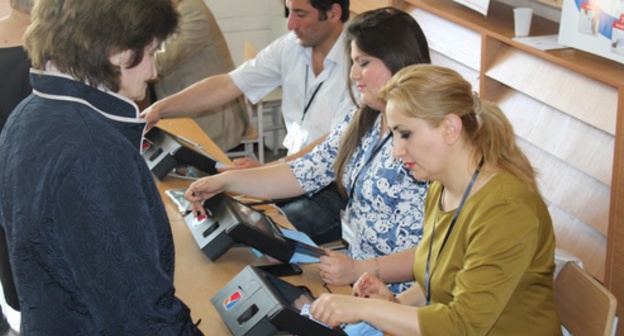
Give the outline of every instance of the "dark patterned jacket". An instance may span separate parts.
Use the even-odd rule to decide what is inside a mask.
[[[188,308],[173,294],[174,248],[170,226],[160,197],[150,172],[139,153],[145,124],[139,119],[136,105],[119,96],[90,87],[63,75],[47,73],[33,74],[30,79],[34,92],[15,109],[0,137],[0,224],[5,230],[22,312],[22,335],[162,335],[201,334],[192,323]]]

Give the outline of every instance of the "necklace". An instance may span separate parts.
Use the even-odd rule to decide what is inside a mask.
[[[463,195],[459,205],[454,214],[439,251],[436,257],[437,261],[453,229],[457,219],[479,174],[484,162],[483,158],[482,158],[471,179]],[[430,266],[432,249],[434,240],[435,228],[438,222],[439,208],[436,212],[434,222],[431,233],[431,238],[428,251],[425,273],[425,286],[426,304],[429,305],[431,297],[431,271]],[[440,199],[438,203],[438,208],[442,201],[443,189],[440,195]]]

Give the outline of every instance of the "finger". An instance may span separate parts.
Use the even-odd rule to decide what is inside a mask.
[[[197,193],[193,187],[193,185],[191,185],[187,190],[185,193],[185,199],[189,200],[191,202],[195,202],[199,201],[199,198]]]
[[[231,162],[233,162],[234,166],[242,166],[247,165],[249,160],[246,158],[237,158],[239,159],[235,159]]]
[[[203,207],[202,203],[198,202],[194,202],[192,203],[191,204],[191,208],[194,216],[196,217],[205,216],[206,214],[205,208]]]

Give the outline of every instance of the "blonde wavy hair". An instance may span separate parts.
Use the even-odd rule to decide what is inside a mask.
[[[483,101],[473,92],[471,84],[456,72],[450,69],[432,65],[420,64],[407,67],[396,73],[381,91],[380,96],[387,101],[392,101],[400,112],[409,117],[418,118],[426,121],[433,127],[439,126],[447,114],[454,114],[460,117],[462,121],[462,135],[475,149],[475,160],[483,155],[484,163],[510,173],[522,181],[533,191],[538,191],[536,180],[536,172],[526,156],[517,145],[513,127],[498,106],[488,101]]]

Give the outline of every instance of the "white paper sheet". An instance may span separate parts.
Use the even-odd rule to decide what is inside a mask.
[[[476,11],[485,16],[487,15],[488,10],[490,2],[490,0],[453,0],[453,1],[461,4],[471,9]]]

